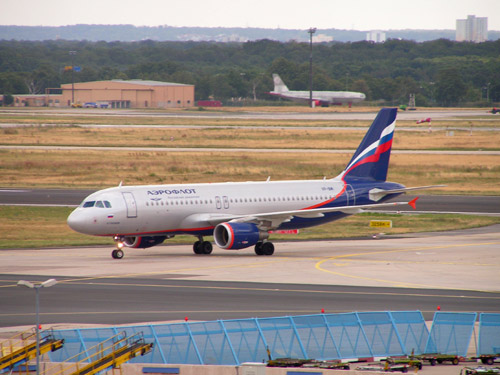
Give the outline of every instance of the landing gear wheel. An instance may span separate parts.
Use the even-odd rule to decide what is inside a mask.
[[[263,255],[269,256],[273,255],[274,251],[274,246],[272,242],[264,242],[262,245],[262,250]]]
[[[196,241],[193,245],[193,250],[195,254],[202,254],[201,249],[201,247],[202,241]]]
[[[202,255],[200,254],[207,255],[212,253],[213,247],[210,241],[196,241],[193,245],[193,250],[195,254]]]
[[[120,249],[116,249],[112,251],[112,258],[115,259],[122,259],[124,256],[124,252]]]
[[[200,248],[201,250],[201,254],[203,254],[207,255],[211,254],[211,253],[213,249],[211,242],[207,241],[203,241],[201,244]]]
[[[256,255],[264,255],[263,250],[262,252],[262,248],[263,242],[257,242],[255,246],[255,251]]]

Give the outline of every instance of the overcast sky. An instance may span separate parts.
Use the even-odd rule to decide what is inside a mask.
[[[456,19],[464,19],[470,14],[479,17],[488,17],[488,30],[500,30],[500,0],[317,0],[313,1],[301,0],[0,0],[0,25],[32,25],[54,26],[80,24],[130,24],[138,26],[159,26],[244,27],[306,29],[310,27],[360,30],[421,29],[455,29]]]

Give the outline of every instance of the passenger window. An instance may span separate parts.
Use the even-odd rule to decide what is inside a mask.
[[[104,208],[104,205],[102,201],[97,201],[95,205],[95,206],[100,208]]]
[[[84,202],[83,207],[84,208],[94,207],[95,203],[95,201],[86,201],[88,202]]]

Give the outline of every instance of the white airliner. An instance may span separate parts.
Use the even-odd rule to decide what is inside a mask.
[[[359,92],[337,91],[312,91],[312,99],[316,106],[327,106],[331,104],[335,105],[348,104],[350,108],[353,103],[361,102],[366,98],[365,94]],[[310,91],[290,91],[278,74],[273,74],[274,90],[268,94],[277,96],[299,102],[309,102],[310,98]]]
[[[322,224],[376,207],[409,204],[415,208],[415,201],[382,203],[406,191],[429,188],[425,187],[405,188],[402,184],[386,182],[387,173],[397,112],[397,108],[387,108],[380,111],[345,170],[335,178],[316,180],[247,182],[133,186],[118,186],[96,192],[87,197],[68,217],[68,225],[77,232],[92,235],[114,237],[118,247],[112,253],[112,258],[119,259],[123,257],[123,247],[146,248],[157,245],[179,234],[188,234],[199,238],[192,246],[195,254],[211,254],[213,245],[202,237],[213,235],[216,246],[228,250],[236,250],[254,246],[256,255],[273,255],[275,246],[268,240],[270,231],[303,228]]]

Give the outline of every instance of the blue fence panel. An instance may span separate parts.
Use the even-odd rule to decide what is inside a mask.
[[[300,340],[308,358],[316,359],[320,360],[339,359],[340,355],[336,344],[326,322],[324,315],[308,315],[306,316],[297,316],[291,317],[294,323]]]
[[[142,337],[145,343],[153,343],[153,346],[150,352],[142,356],[135,357],[128,362],[133,363],[165,363],[166,361],[162,354],[160,343],[156,335],[155,330],[152,325],[143,325],[139,326],[123,326],[119,327],[118,331],[124,331],[129,336],[140,334],[137,338]]]
[[[227,338],[220,322],[200,322],[198,323],[189,323],[188,325],[201,357],[203,364],[215,364],[220,365],[224,364],[231,365],[236,365],[237,363]]]
[[[488,313],[481,313],[479,320],[479,338],[477,355],[490,354],[500,354],[500,314]]]
[[[356,313],[347,313],[343,314],[325,314],[325,320],[336,344],[341,358],[352,358],[373,357],[372,352],[360,322]]]
[[[240,319],[238,320],[232,320],[224,321],[225,329],[233,348],[239,363],[250,362],[264,362],[268,360],[268,356],[264,339],[259,330],[256,319]]]
[[[420,311],[407,311],[405,312],[390,312],[391,315],[404,347],[406,355],[416,354],[416,355],[424,353],[426,344],[429,336],[429,332],[422,314]]]
[[[361,322],[364,331],[371,348],[372,354],[375,356],[388,356],[403,355],[405,351],[389,312],[362,312],[357,314]]]
[[[53,332],[55,339],[64,339],[64,344],[62,348],[54,352],[49,352],[49,357],[51,361],[56,362],[62,362],[67,359],[74,357],[73,361],[77,362],[84,359],[85,355],[79,353],[84,353],[86,349],[84,342],[79,329],[72,329],[68,330],[54,330]]]
[[[122,331],[118,331],[113,328],[89,328],[87,329],[81,329],[80,334],[82,338],[86,348],[86,352],[85,356],[89,357],[93,356],[93,358],[89,358],[88,362],[92,361],[96,358],[96,354],[102,351],[102,357],[109,354],[113,351],[112,344],[122,338],[122,339],[126,337],[126,333]],[[108,340],[119,333],[121,335],[113,340]],[[101,342],[106,341],[105,344]],[[119,345],[120,348],[123,344]]]
[[[436,312],[433,321],[428,341],[426,345],[425,353],[436,353],[466,356],[477,315],[476,313],[462,313],[440,312]]]
[[[324,359],[343,359],[406,354],[436,353],[466,355],[476,317],[476,313],[436,313],[430,334],[420,311],[407,312],[372,312],[336,314],[323,314],[287,317],[229,320],[225,321],[147,325],[90,329],[54,330],[55,337],[64,339],[65,343],[62,349],[49,354],[52,361],[60,362],[76,355],[72,361],[77,361],[96,352],[96,345],[121,332],[129,336],[141,332],[145,341],[154,343],[152,351],[144,356],[131,360],[137,363],[192,364],[214,364],[237,365],[244,362],[260,362],[268,360],[267,347],[273,359],[283,357]],[[478,354],[496,354],[500,349],[500,314],[481,314]],[[113,343],[109,341],[103,346],[109,346]],[[77,354],[86,351],[82,356]]]
[[[302,348],[290,317],[281,317],[277,318],[258,318],[257,321],[261,331],[270,350],[272,359],[289,357],[290,358],[305,358],[306,354]]]
[[[155,325],[154,328],[156,335],[160,343],[160,347],[165,363],[186,364],[203,364],[197,348],[186,323],[176,323],[174,324],[169,324]]]

